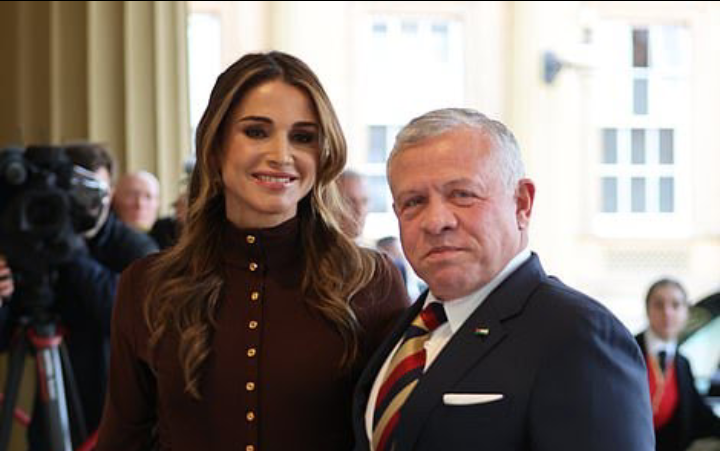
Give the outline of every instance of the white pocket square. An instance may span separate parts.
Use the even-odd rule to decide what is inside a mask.
[[[491,403],[503,399],[504,395],[499,393],[483,394],[471,394],[449,393],[443,394],[443,403],[446,405],[470,405]]]

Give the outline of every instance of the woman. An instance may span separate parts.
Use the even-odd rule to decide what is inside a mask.
[[[98,450],[148,449],[155,440],[161,450],[340,450],[352,447],[350,416],[352,387],[362,367],[407,303],[402,280],[388,259],[354,245],[338,228],[339,198],[334,181],[346,162],[346,146],[337,117],[318,79],[304,63],[287,54],[273,52],[243,56],[218,78],[197,133],[197,161],[190,185],[188,218],[178,244],[159,256],[141,261],[124,274],[119,288],[113,326],[110,386],[98,442]]]
[[[689,362],[678,350],[678,340],[688,318],[689,306],[686,290],[678,281],[666,278],[655,281],[648,290],[645,301],[649,327],[636,338],[646,360],[649,386],[653,411],[653,421],[655,430],[657,451],[685,451],[695,439],[705,437],[720,437],[720,421],[705,403],[695,387],[694,378]]]

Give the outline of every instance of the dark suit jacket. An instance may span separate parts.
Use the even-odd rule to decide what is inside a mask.
[[[644,360],[633,337],[605,307],[544,273],[535,254],[498,286],[453,336],[425,374],[405,404],[398,426],[395,451],[531,450],[554,451],[652,451],[654,447],[652,416]],[[422,307],[426,293],[409,310],[369,363],[356,388],[353,414],[357,451],[369,449],[365,425],[365,410],[372,385],[378,371],[406,328]],[[443,394],[503,394],[502,400],[484,404],[458,406],[443,404]],[[490,329],[486,337],[475,332],[477,327]]]
[[[694,384],[694,378],[688,360],[677,351],[674,360],[679,396],[679,402],[674,415],[668,423],[656,431],[656,451],[685,451],[695,439],[706,437],[720,437],[720,421],[703,401]],[[647,351],[643,333],[635,337],[644,355]]]

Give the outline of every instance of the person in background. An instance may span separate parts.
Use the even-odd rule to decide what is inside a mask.
[[[197,132],[197,158],[189,189],[188,216],[178,243],[160,254],[140,261],[125,272],[120,284],[113,324],[110,386],[96,451],[141,449],[206,450],[293,450],[336,451],[352,447],[351,390],[371,354],[408,303],[401,277],[387,257],[354,244],[337,226],[340,201],[335,180],[346,162],[347,152],[343,133],[328,97],[313,72],[299,59],[281,52],[244,55],[218,77]]]
[[[422,115],[401,130],[386,165],[404,252],[414,270],[430,288],[413,304],[367,366],[356,388],[353,415],[357,450],[453,450],[651,451],[654,447],[651,412],[643,358],[631,334],[604,306],[545,273],[538,257],[528,249],[529,229],[536,185],[525,176],[519,149],[513,134],[502,124],[470,109],[442,109]]]
[[[185,176],[182,181],[183,188],[181,192],[174,201],[172,205],[174,211],[173,214],[163,217],[157,219],[148,233],[158,244],[161,249],[165,249],[175,244],[178,240],[187,216],[187,208],[188,200],[187,185],[194,166],[194,160],[187,160],[184,166]]]
[[[341,173],[337,183],[343,199],[347,208],[347,214],[342,217],[341,222],[341,228],[350,238],[360,242],[368,211],[369,200],[366,183],[364,177],[359,173],[353,170],[347,169]]]
[[[672,279],[664,278],[653,283],[648,290],[645,301],[649,327],[636,337],[645,357],[652,405],[657,451],[685,451],[695,439],[706,437],[720,437],[720,421],[703,401],[695,386],[694,379],[689,362],[678,350],[678,338],[688,318],[689,305],[685,288],[677,281]]]
[[[400,272],[405,283],[410,299],[415,299],[428,287],[422,281],[418,279],[414,272],[407,266],[407,262],[401,248],[400,242],[398,238],[394,236],[386,236],[378,240],[376,244],[377,249],[388,254]]]
[[[117,284],[121,272],[133,261],[157,250],[155,243],[146,235],[131,228],[119,220],[110,210],[111,191],[108,191],[96,223],[81,237],[82,248],[68,259],[57,266],[53,284],[54,300],[51,313],[56,316],[61,329],[65,331],[64,338],[77,387],[85,420],[85,429],[89,432],[95,431],[99,425],[106,388],[109,359],[110,325]],[[114,162],[110,153],[103,145],[92,143],[66,145],[65,152],[74,165],[85,168],[108,187],[112,185]],[[44,404],[39,400],[41,395],[37,392],[28,433],[29,450],[44,451],[50,449]],[[13,328],[12,324],[0,324],[0,331],[7,331]],[[77,430],[73,430],[73,445],[78,447]],[[7,320],[15,316],[0,313],[0,318]],[[15,284],[15,295],[21,291],[22,286]],[[14,307],[12,301],[6,308]]]
[[[398,238],[393,236],[388,236],[378,239],[376,245],[377,249],[387,254],[391,259],[400,272],[406,284],[408,277],[407,273],[407,269],[405,265],[405,260]]]
[[[127,224],[140,231],[147,232],[151,229],[158,216],[159,206],[160,187],[159,182],[155,176],[149,172],[141,170],[123,175],[117,182],[112,199],[112,208],[120,219]]]
[[[159,218],[148,233],[156,242],[161,249],[165,249],[173,245],[177,242],[187,215],[187,192],[183,191],[173,203],[174,214],[168,216]]]

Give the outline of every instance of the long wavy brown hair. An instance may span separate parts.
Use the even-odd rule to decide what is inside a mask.
[[[346,143],[336,114],[318,79],[305,63],[290,55],[279,52],[245,55],[219,76],[212,91],[209,103],[199,124],[196,137],[196,164],[190,181],[188,216],[177,246],[158,256],[149,273],[150,286],[144,306],[144,317],[150,333],[149,343],[151,356],[165,334],[176,333],[179,341],[178,354],[183,369],[186,391],[199,400],[203,364],[211,353],[211,343],[217,311],[224,285],[221,254],[221,232],[226,222],[224,191],[220,168],[222,137],[228,116],[251,90],[269,81],[281,80],[306,92],[315,107],[320,125],[320,151],[316,181],[311,191],[298,205],[301,240],[304,251],[303,289],[306,302],[333,324],[345,342],[345,350],[341,364],[342,368],[349,368],[358,356],[360,327],[350,302],[352,296],[368,283],[379,266],[372,253],[358,247],[340,230],[338,214],[345,213],[334,181],[346,163]]]

